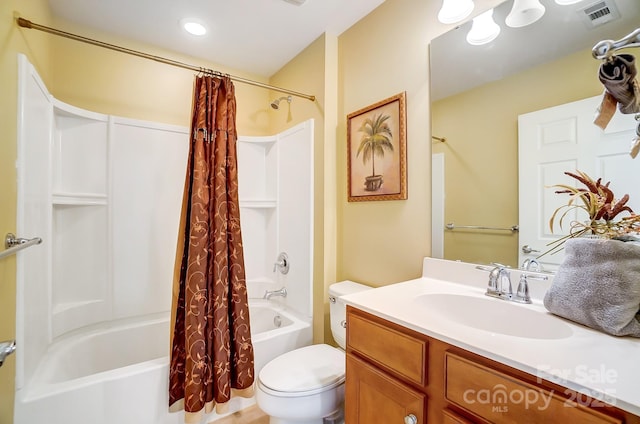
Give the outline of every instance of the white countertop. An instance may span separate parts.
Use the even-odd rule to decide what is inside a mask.
[[[547,312],[541,301],[550,282],[529,281],[533,303],[528,306],[484,296],[489,273],[475,269],[473,264],[425,258],[422,277],[417,279],[343,296],[341,300],[350,305],[421,333],[593,397],[636,415],[640,415],[640,339],[631,337],[615,337],[563,319]],[[526,308],[540,315],[541,321],[560,320],[559,326],[566,332],[559,338],[551,339],[514,336],[471,327],[443,318],[440,312],[426,306],[419,300],[430,294],[460,294],[496,302],[511,304],[518,308]],[[522,335],[535,330],[536,323],[532,318],[522,329]],[[513,270],[511,274],[515,292],[518,281],[517,271]],[[509,316],[503,316],[503,320],[509,320]]]

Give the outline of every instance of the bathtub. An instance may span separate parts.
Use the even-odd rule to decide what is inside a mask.
[[[183,424],[184,413],[168,413],[169,321],[167,316],[156,316],[142,320],[105,325],[79,333],[69,335],[55,342],[39,365],[34,378],[22,389],[16,392],[15,424],[33,424],[37,423],[58,424]],[[285,352],[312,343],[312,329],[309,322],[298,317],[272,302],[250,300],[252,336],[254,346],[256,375],[267,362]],[[230,403],[230,413],[255,403],[253,399],[234,398]],[[220,418],[215,413],[206,418],[208,422]]]

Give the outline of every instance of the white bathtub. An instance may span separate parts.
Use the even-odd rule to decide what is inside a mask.
[[[168,413],[168,378],[169,322],[167,317],[156,318],[142,321],[123,323],[116,326],[105,326],[69,336],[56,342],[49,350],[32,381],[16,393],[15,414],[15,424],[34,424],[38,423],[57,424],[183,424],[183,413]],[[265,364],[276,356],[293,349],[311,344],[312,340],[311,324],[269,302],[251,300],[250,305],[252,336],[254,346],[256,375]],[[231,413],[249,405],[255,401],[236,398],[230,402]],[[206,421],[216,420],[217,414],[212,414]]]

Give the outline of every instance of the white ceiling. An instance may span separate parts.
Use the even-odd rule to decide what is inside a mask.
[[[312,42],[325,32],[338,35],[380,5],[385,0],[308,0],[300,6],[281,0],[48,0],[54,15],[58,17],[109,33],[140,41],[199,58],[227,67],[267,77],[271,76]],[[182,18],[197,18],[207,26],[209,31],[205,36],[197,37],[186,33],[178,24]]]

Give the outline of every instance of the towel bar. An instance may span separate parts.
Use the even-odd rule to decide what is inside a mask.
[[[497,227],[477,226],[463,225],[465,226],[457,225],[453,224],[455,223],[449,223],[444,226],[449,230],[458,229],[466,229],[483,230],[504,231],[519,232],[519,226],[517,225],[507,228]]]
[[[7,233],[5,237],[5,250],[0,253],[0,259],[10,255],[14,254],[18,251],[24,249],[33,245],[42,243],[42,238],[36,237],[31,239],[17,238],[13,233]]]

